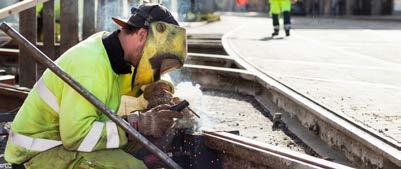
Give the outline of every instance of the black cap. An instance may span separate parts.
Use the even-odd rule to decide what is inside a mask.
[[[137,8],[133,7],[131,10],[131,14],[132,14],[128,20],[124,20],[119,18],[113,17],[113,21],[122,27],[127,28],[138,28],[143,27],[147,28],[150,24],[151,22],[160,21],[179,26],[178,22],[175,19],[167,8],[161,5],[157,4],[145,4],[141,5]]]

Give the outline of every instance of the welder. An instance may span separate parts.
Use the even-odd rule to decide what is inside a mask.
[[[291,0],[269,0],[270,8],[270,14],[272,18],[273,22],[273,26],[274,30],[273,31],[272,36],[278,36],[279,34],[280,26],[279,19],[281,12],[284,19],[284,28],[286,35],[286,36],[290,36],[291,22],[291,18],[290,14],[291,10]],[[293,0],[294,2],[297,0]]]
[[[36,168],[116,168],[120,169],[131,168],[147,168],[142,161],[124,151],[128,142],[136,142],[126,137],[126,133],[105,115],[99,111],[79,94],[49,70],[46,70],[43,75],[34,86],[16,116],[12,124],[5,152],[5,159],[15,167]],[[65,52],[55,63],[116,113],[123,95],[140,96],[143,92],[147,93],[147,98],[154,99],[174,91],[174,87],[168,82],[160,80],[161,75],[183,66],[186,56],[186,30],[182,28],[166,8],[157,4],[147,4],[131,9],[132,14],[128,20],[113,18],[119,29],[111,33],[105,32],[96,33]],[[165,133],[173,124],[175,118],[181,118],[184,114],[171,109],[171,104],[156,104],[156,106],[141,112],[137,121],[131,122],[138,131],[148,136],[159,137]],[[165,93],[153,92],[160,88]]]

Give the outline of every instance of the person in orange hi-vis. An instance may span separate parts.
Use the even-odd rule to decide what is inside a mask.
[[[237,9],[241,12],[246,12],[247,10],[247,8],[248,0],[236,0],[236,5]]]

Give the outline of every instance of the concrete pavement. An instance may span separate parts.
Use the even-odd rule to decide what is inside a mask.
[[[293,18],[293,24],[294,30],[291,37],[270,38],[272,28],[270,19],[265,17],[251,17],[223,16],[222,21],[188,29],[190,33],[231,33],[227,38],[229,47],[234,48],[238,54],[261,71],[338,114],[353,121],[357,124],[368,128],[384,138],[396,144],[401,144],[401,46],[401,22],[393,22],[358,20],[298,18]]]

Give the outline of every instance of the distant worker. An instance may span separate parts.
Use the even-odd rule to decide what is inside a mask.
[[[281,13],[282,13],[284,20],[284,27],[286,34],[286,36],[290,36],[291,22],[290,11],[291,13],[291,0],[269,0],[270,8],[270,15],[272,16],[274,31],[272,34],[272,36],[278,36],[279,34],[280,27],[279,18]],[[294,3],[297,0],[293,0]]]
[[[241,12],[247,12],[248,8],[247,10],[248,4],[248,0],[236,0],[236,6],[238,11]]]
[[[77,169],[133,169],[147,168],[143,162],[122,149],[127,146],[128,139],[124,130],[119,127],[104,114],[100,112],[78,93],[49,70],[46,70],[43,75],[34,86],[17,114],[12,124],[5,152],[5,160],[13,165],[13,168],[19,168],[56,169],[60,168]],[[100,32],[93,35],[66,51],[55,63],[101,101],[115,112],[118,110],[122,95],[138,96],[142,93],[147,93],[157,99],[161,96],[168,94],[173,91],[173,86],[166,82],[159,80],[161,75],[171,70],[182,67],[186,57],[186,31],[178,23],[165,7],[155,4],[147,4],[131,9],[132,14],[128,20],[112,18],[121,28],[111,33]],[[136,120],[128,122],[141,133],[148,136],[160,137],[172,126],[175,118],[181,118],[182,113],[170,110],[171,105],[159,105],[141,112]]]

